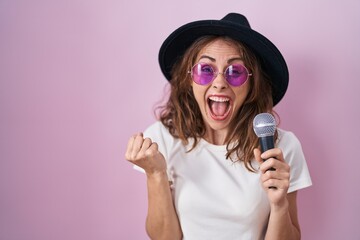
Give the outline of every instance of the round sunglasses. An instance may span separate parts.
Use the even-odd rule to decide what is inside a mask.
[[[232,86],[236,87],[240,86],[245,83],[252,74],[248,71],[246,67],[240,64],[233,64],[228,66],[224,72],[219,72],[216,67],[208,63],[203,63],[201,62],[196,64],[192,67],[191,71],[187,72],[191,74],[191,76],[194,82],[200,85],[208,85],[216,78],[218,74],[223,74],[227,82]]]

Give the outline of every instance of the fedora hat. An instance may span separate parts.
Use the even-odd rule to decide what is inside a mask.
[[[257,55],[260,60],[262,68],[270,78],[271,82],[273,103],[275,106],[283,97],[288,87],[289,75],[287,65],[282,55],[276,46],[271,41],[261,34],[251,28],[249,23],[245,16],[237,13],[230,13],[220,20],[202,20],[188,23],[180,27],[170,34],[163,43],[159,52],[159,62],[162,73],[163,73],[168,81],[171,81],[171,71],[174,64],[198,38],[206,35],[227,36],[244,44]]]

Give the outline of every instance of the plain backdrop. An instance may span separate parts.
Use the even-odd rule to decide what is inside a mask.
[[[359,239],[360,231],[358,217],[360,213],[359,161],[360,77],[360,1],[354,0],[331,1],[327,0],[220,1],[190,0],[175,1],[55,0],[0,0],[0,240],[116,240],[138,240],[147,239],[144,227],[147,205],[146,180],[144,175],[134,170],[124,158],[126,143],[132,134],[142,131],[155,120],[153,108],[163,95],[166,82],[159,69],[157,55],[162,41],[176,28],[190,21],[206,19],[220,19],[229,12],[239,12],[246,15],[252,27],[272,40],[283,53],[290,71],[290,83],[286,96],[276,108],[281,118],[280,126],[295,133],[302,143],[313,181],[313,187],[299,191],[298,207],[303,239],[352,240]]]

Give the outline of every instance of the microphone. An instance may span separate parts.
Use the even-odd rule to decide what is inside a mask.
[[[261,113],[257,115],[256,115],[253,121],[253,128],[255,133],[259,139],[261,150],[263,152],[274,148],[274,136],[276,129],[276,121],[274,117],[269,113]],[[270,185],[269,189],[278,189],[275,187]],[[275,171],[275,169],[271,167],[268,171]],[[267,159],[263,159],[264,161]]]
[[[269,113],[261,113],[257,115],[256,115],[253,121],[253,125],[254,131],[256,135],[259,139],[261,150],[261,152],[264,152],[270,149],[274,149],[274,136],[276,129],[276,122],[274,116]],[[274,168],[270,168],[266,171],[275,171],[276,169]],[[269,189],[278,189],[275,187],[270,185]],[[263,159],[264,161],[267,159]]]
[[[276,129],[276,121],[272,114],[268,113],[261,113],[257,115],[256,115],[253,121],[253,128],[255,133],[259,139],[260,147],[261,147],[261,151],[264,152],[270,149],[274,148],[274,136]]]

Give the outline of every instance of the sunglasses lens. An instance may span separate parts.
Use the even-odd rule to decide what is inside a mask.
[[[193,66],[191,73],[192,73],[192,78],[194,82],[200,85],[207,85],[211,83],[214,79],[215,74],[216,74],[212,66],[206,63],[199,63]],[[240,64],[234,64],[229,66],[226,70],[224,74],[226,76],[224,76],[228,83],[233,86],[240,86],[245,83],[248,78],[249,74],[248,70],[242,65]]]
[[[213,80],[214,76],[214,71],[212,67],[208,64],[202,63],[197,63],[192,69],[192,77],[194,82],[201,85],[206,85],[210,83]]]
[[[248,78],[249,73],[245,67],[239,64],[233,64],[235,65],[230,65],[227,69],[225,73],[225,77],[229,84],[233,86],[240,86],[245,83]]]

